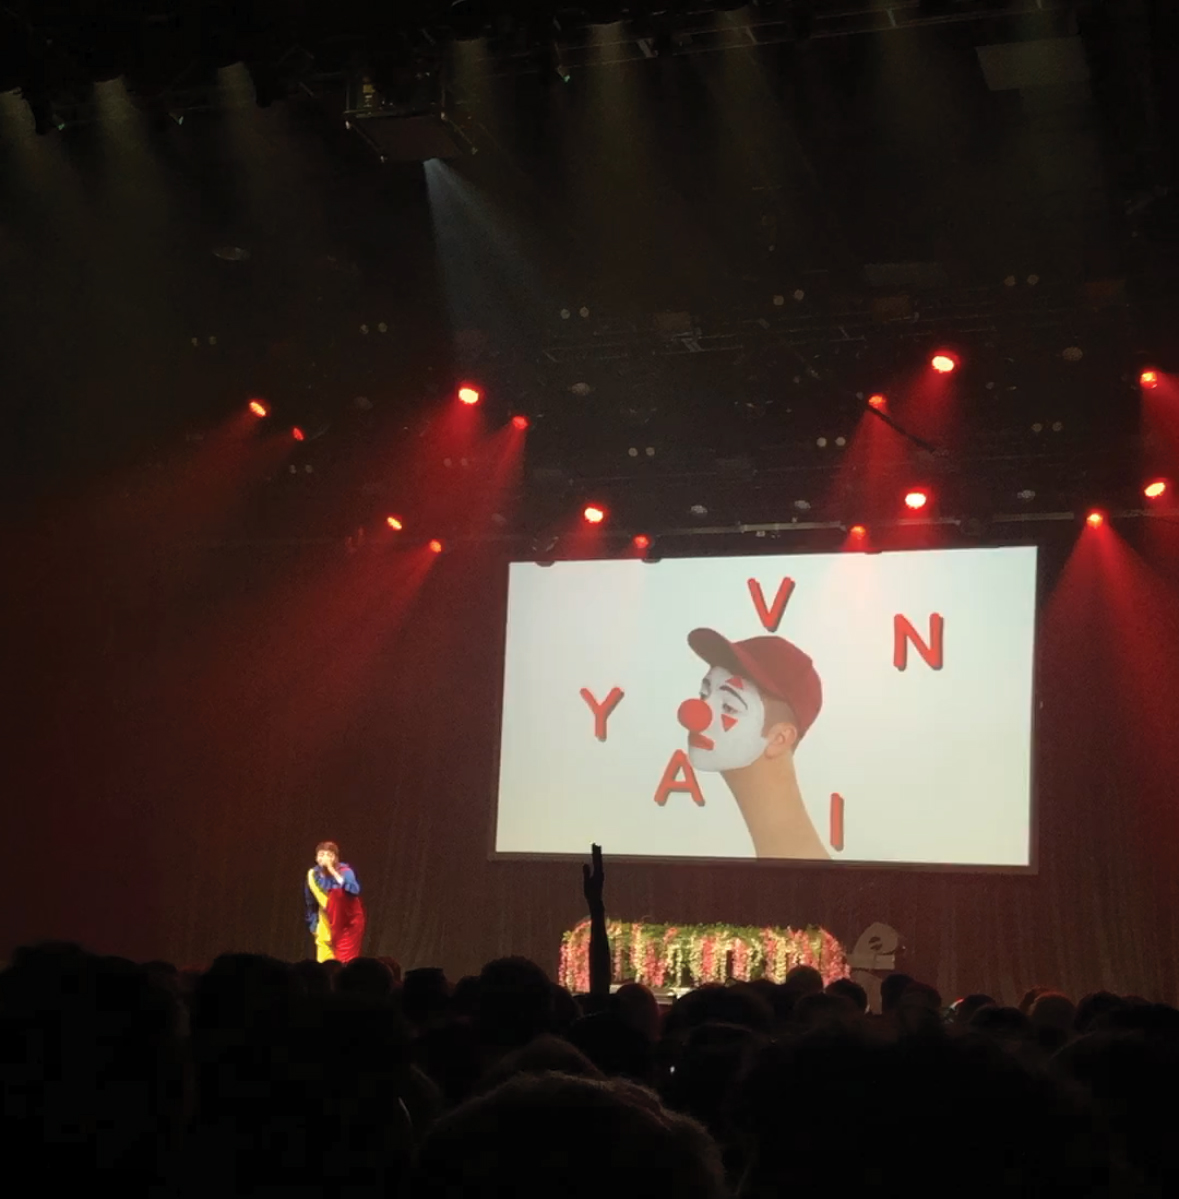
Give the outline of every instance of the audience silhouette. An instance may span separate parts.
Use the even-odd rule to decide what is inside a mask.
[[[288,965],[260,955],[226,954],[200,972],[100,957],[63,943],[21,949],[0,977],[0,1140],[9,1180],[34,1180],[38,1191],[112,1185],[121,1196],[185,1199],[209,1196],[502,1199],[530,1196],[769,1199],[835,1189],[909,1196],[1167,1195],[1179,1182],[1169,1149],[1179,1068],[1179,1010],[1103,991],[1073,1000],[1043,986],[1030,989],[1017,1008],[974,993],[945,1009],[936,989],[899,972],[883,980],[879,1015],[858,983],[797,966],[782,982],[700,986],[662,1009],[652,991],[632,982],[611,990],[600,850],[582,881],[594,926],[592,993],[573,997],[526,958],[500,958],[453,986],[440,969],[402,970],[392,958]]]

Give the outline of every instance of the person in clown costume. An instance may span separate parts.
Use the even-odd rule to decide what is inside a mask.
[[[306,917],[309,929],[315,941],[317,961],[333,960],[347,963],[359,955],[365,924],[365,912],[360,896],[360,885],[352,868],[339,860],[338,846],[333,842],[325,841],[316,846],[316,865],[308,871],[305,886]]]

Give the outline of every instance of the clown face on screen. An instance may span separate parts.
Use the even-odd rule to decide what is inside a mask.
[[[765,636],[734,643],[710,629],[697,629],[688,636],[689,645],[709,666],[697,697],[682,702],[677,716],[688,733],[688,755],[693,769],[721,773],[733,794],[750,833],[758,858],[824,859],[829,856],[810,819],[801,795],[793,761],[795,750],[822,707],[821,683],[810,658],[783,637]]]
[[[769,741],[765,734],[767,708],[755,683],[720,666],[713,666],[702,680],[699,702],[708,708],[708,722],[701,731],[691,731],[693,726],[689,724],[689,759],[694,769],[715,772],[731,771],[750,766],[765,752]],[[697,721],[702,724],[703,711],[698,709]]]

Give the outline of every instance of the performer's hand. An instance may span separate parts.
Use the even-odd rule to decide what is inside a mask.
[[[583,892],[586,900],[592,910],[601,907],[603,902],[604,873],[601,847],[595,844],[591,848],[593,866],[583,865]]]

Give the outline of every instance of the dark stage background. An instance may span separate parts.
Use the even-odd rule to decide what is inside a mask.
[[[934,486],[933,544],[1027,535],[1042,544],[1038,734],[1039,874],[1023,876],[777,867],[608,864],[608,910],[617,918],[825,925],[848,946],[875,920],[900,930],[906,968],[953,995],[981,989],[1011,1000],[1033,983],[1179,998],[1179,539],[1174,512],[1138,519],[1145,471],[1176,475],[1177,438],[1149,437],[1139,367],[1176,368],[1179,201],[1171,9],[1139,2],[1000,14],[977,4],[978,18],[842,37],[838,5],[820,4],[816,36],[764,47],[724,12],[712,32],[649,60],[625,30],[587,32],[570,82],[504,65],[482,42],[453,46],[454,117],[480,153],[442,163],[382,165],[344,125],[317,68],[289,100],[258,110],[245,66],[213,64],[182,125],[137,101],[131,77],[98,83],[81,119],[40,138],[18,93],[0,94],[0,490],[3,499],[0,961],[29,940],[60,936],[108,952],[201,965],[225,949],[305,956],[301,882],[317,840],[337,839],[365,885],[372,951],[459,975],[511,951],[555,968],[560,934],[584,913],[577,865],[488,861],[506,580],[506,534],[534,558],[589,498],[606,498],[623,553],[631,531],[799,518],[879,526],[915,478]],[[1085,72],[1018,88],[987,81],[979,46],[1078,37]],[[838,548],[842,532],[680,539],[676,553]],[[941,338],[963,350],[963,367],[938,402],[912,384]],[[864,412],[876,387],[908,403],[924,448]],[[485,386],[475,432],[454,423],[453,387],[467,377]],[[1174,377],[1149,400],[1175,433]],[[250,423],[244,403],[260,394],[275,407],[270,423]],[[1078,518],[988,524],[1010,510]],[[873,442],[888,452],[866,512]],[[502,432],[512,411],[532,418],[526,439]],[[1083,528],[1089,504],[1110,508],[1105,529]],[[383,524],[389,511],[406,517],[404,549]],[[435,557],[422,544],[439,529],[449,549]]]
[[[490,551],[447,554],[430,566],[413,554],[341,555],[340,550],[143,552],[87,536],[56,548],[21,546],[22,618],[7,625],[19,638],[17,705],[29,724],[8,756],[6,902],[0,940],[7,947],[33,936],[75,937],[101,950],[198,964],[229,948],[298,957],[310,948],[300,917],[301,877],[317,839],[336,837],[366,886],[371,951],[395,955],[405,966],[440,964],[456,976],[501,953],[524,953],[554,969],[560,932],[582,916],[579,869],[571,864],[490,862],[488,856],[506,570]],[[1081,541],[1060,573],[1068,542],[1047,546],[1041,637],[1039,734],[1040,872],[1033,877],[817,868],[618,864],[609,868],[609,908],[617,918],[824,924],[849,945],[875,919],[903,933],[906,966],[950,993],[984,989],[1008,996],[1038,981],[1080,992],[1099,987],[1171,997],[1177,985],[1179,819],[1176,815],[1173,679],[1179,678],[1174,529],[1169,529],[1172,573],[1164,580],[1113,533]]]

